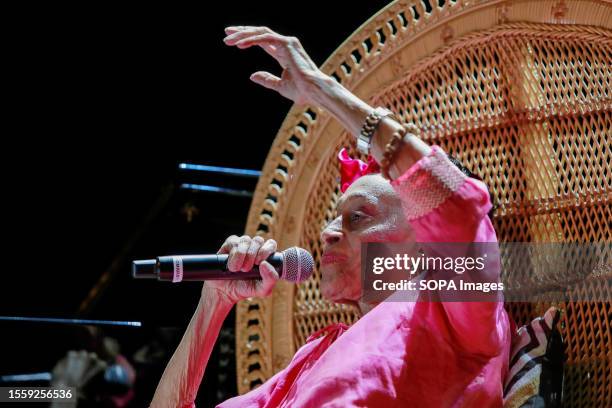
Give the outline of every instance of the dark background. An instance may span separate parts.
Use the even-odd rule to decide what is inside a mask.
[[[197,304],[201,283],[175,285],[130,279],[130,260],[174,253],[214,253],[228,234],[242,234],[251,199],[208,193],[195,193],[177,188],[183,181],[253,190],[256,181],[181,172],[176,167],[180,161],[260,170],[275,135],[292,102],[249,81],[250,73],[263,69],[279,74],[277,63],[260,49],[241,50],[223,45],[224,27],[231,25],[265,25],[283,34],[296,35],[319,66],[360,25],[385,5],[386,1],[355,2],[346,0],[305,2],[220,2],[191,5],[94,5],[27,9],[14,14],[15,24],[8,38],[10,51],[5,57],[10,73],[4,77],[8,105],[2,162],[4,185],[3,203],[4,267],[0,296],[0,316],[61,317],[143,321],[143,329],[112,329],[107,333],[119,339],[127,356],[153,336],[156,328],[172,326],[182,333]],[[74,327],[0,322],[3,346],[0,358],[0,374],[48,371],[69,348],[80,348]],[[110,284],[83,308],[83,301],[106,270],[114,271]],[[233,316],[229,316],[225,334],[233,342]],[[184,210],[187,206],[200,211],[189,223]],[[210,367],[204,384],[214,377]]]

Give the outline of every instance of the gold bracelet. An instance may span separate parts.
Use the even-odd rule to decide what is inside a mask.
[[[364,124],[357,138],[357,149],[362,153],[367,155],[369,152],[371,140],[373,135],[382,119],[387,116],[395,119],[393,112],[383,107],[377,107],[367,116]]]
[[[402,128],[395,131],[391,137],[390,141],[386,145],[380,165],[383,176],[388,179],[391,180],[389,173],[389,168],[406,134],[409,133],[418,134],[419,129],[412,123],[405,123],[407,124],[402,124]]]

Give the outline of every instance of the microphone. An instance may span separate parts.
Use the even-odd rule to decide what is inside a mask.
[[[259,269],[256,264],[250,272],[230,272],[227,268],[228,254],[215,254],[213,255],[182,255],[162,256],[155,259],[139,260],[134,260],[132,264],[132,277],[138,279],[153,279],[176,282],[187,281],[222,280],[260,279]],[[280,278],[293,283],[300,283],[310,278],[314,269],[314,261],[312,257],[304,248],[292,247],[281,252],[277,252],[266,259],[276,270],[279,274]]]

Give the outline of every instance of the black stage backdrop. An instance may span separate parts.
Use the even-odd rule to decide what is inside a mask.
[[[279,2],[230,1],[193,4],[82,4],[67,6],[34,6],[15,12],[8,38],[8,52],[4,55],[7,114],[3,136],[3,266],[0,299],[0,315],[102,319],[143,321],[143,329],[108,329],[103,333],[118,339],[128,360],[144,345],[155,343],[171,352],[197,304],[201,283],[176,285],[130,280],[130,260],[172,253],[214,253],[228,234],[242,233],[251,199],[208,193],[182,191],[176,187],[183,181],[252,190],[254,181],[206,175],[189,175],[176,169],[180,161],[260,170],[276,132],[292,104],[288,100],[251,82],[248,75],[260,69],[281,72],[275,62],[259,48],[241,50],[223,45],[225,25],[265,25],[284,34],[297,36],[316,63],[321,64],[346,38],[388,2],[384,1],[341,1]],[[48,371],[68,349],[89,348],[78,327],[1,322],[0,374]],[[235,393],[234,361],[230,351],[217,348],[200,393],[206,407]],[[150,383],[142,385],[132,406],[144,405],[168,356],[164,356],[154,369],[142,371]],[[84,301],[102,274],[112,270],[110,282],[91,303]],[[233,348],[233,315],[225,324],[222,341]]]

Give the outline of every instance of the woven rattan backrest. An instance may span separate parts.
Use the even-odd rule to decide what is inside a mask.
[[[611,242],[612,151],[610,144],[612,113],[612,5],[599,1],[505,1],[442,2],[443,6],[431,7],[434,2],[394,2],[350,37],[322,68],[373,105],[385,105],[406,120],[418,125],[427,141],[441,146],[484,180],[493,194],[496,207],[493,220],[500,242]],[[336,155],[341,146],[348,146],[356,154],[351,137],[324,112],[314,108],[293,108],[285,121],[270,152],[251,208],[247,233],[275,237],[281,246],[299,245],[311,251],[318,265],[321,245],[319,237],[323,225],[331,218],[339,194]],[[356,310],[324,301],[318,289],[320,275],[317,270],[313,279],[296,287],[280,283],[271,298],[249,300],[238,305],[237,338],[239,390],[244,393],[264,381],[287,364],[295,351],[313,331],[338,320],[351,323],[358,318]],[[567,362],[564,400],[568,406],[611,406],[612,361],[609,302],[569,302],[558,304],[564,311],[561,324],[566,343]],[[544,312],[548,303],[525,303],[506,306],[519,325]],[[610,299],[610,279],[589,280],[583,290],[605,292]]]

